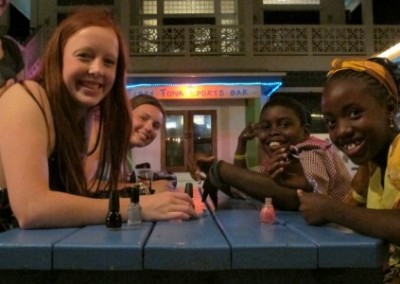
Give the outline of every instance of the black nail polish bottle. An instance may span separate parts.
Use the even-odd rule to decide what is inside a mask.
[[[185,188],[185,193],[187,193],[192,199],[193,197],[193,184],[191,183],[186,183]]]
[[[106,227],[110,229],[116,229],[120,228],[122,224],[122,220],[119,209],[119,194],[118,190],[112,190],[110,191],[109,200],[109,211],[106,218]]]

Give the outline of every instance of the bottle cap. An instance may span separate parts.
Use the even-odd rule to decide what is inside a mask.
[[[193,184],[191,183],[186,183],[185,188],[185,193],[187,193],[192,199],[193,197]]]
[[[132,183],[136,183],[137,181],[135,169],[134,171],[133,169],[129,177],[129,182]]]
[[[109,200],[109,211],[119,211],[119,194],[118,190],[112,190],[110,191]]]
[[[139,203],[140,194],[140,190],[138,186],[131,188],[131,202],[135,203]]]
[[[272,202],[272,198],[268,197],[266,197],[265,200],[265,204],[271,204]]]
[[[133,193],[134,187],[128,187],[127,189],[129,196],[131,202],[133,202]]]

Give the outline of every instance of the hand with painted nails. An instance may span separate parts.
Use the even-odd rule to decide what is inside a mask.
[[[214,156],[206,155],[208,154],[198,152],[194,154],[194,156],[190,158],[188,164],[190,176],[196,181],[200,182],[205,180],[211,166],[215,161],[215,157]]]
[[[219,188],[212,184],[210,180],[210,174],[211,176],[210,170],[212,166],[217,162],[214,156],[210,156],[206,154],[202,153],[196,153],[193,158],[190,159],[189,164],[189,170],[191,177],[195,180],[199,182],[203,182],[202,189],[203,187],[202,200],[204,203],[209,195],[212,201],[215,208],[217,208],[218,202],[217,194]]]
[[[323,225],[328,222],[328,218],[326,217],[329,212],[330,208],[330,204],[333,202],[339,202],[341,201],[336,201],[330,197],[324,194],[314,193],[307,193],[302,190],[298,189],[297,191],[297,195],[300,203],[299,207],[299,211],[308,224],[313,225]]]
[[[283,186],[295,189],[300,188],[308,192],[313,191],[313,187],[309,182],[308,177],[306,176],[298,155],[299,155],[296,147],[292,146],[288,149],[281,147],[272,153],[274,154],[270,158],[268,165],[266,165],[265,172],[279,184]]]

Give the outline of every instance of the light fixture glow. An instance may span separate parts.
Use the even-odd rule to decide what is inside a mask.
[[[134,84],[127,85],[127,89],[129,89],[141,87],[158,87],[162,86],[171,87],[179,86],[189,88],[194,88],[197,86],[255,86],[253,85],[262,86],[272,86],[274,87],[274,91],[282,85],[282,82],[276,81],[278,82],[239,82],[231,83],[223,82],[201,83],[179,84],[156,83]]]
[[[275,88],[274,86],[267,94],[266,92],[266,96],[269,97],[270,97],[277,89],[281,87],[282,83],[283,82],[276,82]]]
[[[383,57],[393,61],[394,60],[399,57],[400,57],[400,43],[397,43],[397,44],[393,46],[381,53],[376,56],[379,57]]]

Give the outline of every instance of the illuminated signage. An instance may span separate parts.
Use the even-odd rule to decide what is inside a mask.
[[[217,85],[177,85],[173,86],[167,86],[137,87],[128,89],[129,94],[133,96],[141,94],[148,94],[162,100],[175,99],[214,99],[253,98],[260,97],[261,93],[261,86],[259,85],[248,86],[238,85],[231,86]]]

